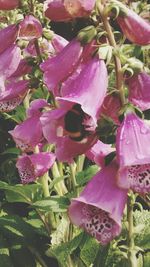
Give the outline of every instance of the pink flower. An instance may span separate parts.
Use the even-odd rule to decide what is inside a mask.
[[[83,48],[82,47],[79,41],[75,40],[73,40],[60,51],[62,52],[59,53],[54,57],[48,59],[40,65],[41,68],[44,72],[44,81],[47,86],[49,90],[53,91],[55,94],[55,89],[59,84],[61,82],[65,80],[73,72],[79,61],[82,53]]]
[[[97,124],[97,120],[99,116],[101,106],[106,93],[107,87],[107,70],[104,62],[96,57],[91,59],[84,67],[78,76],[69,85],[65,92],[66,93],[64,97],[57,97],[56,99],[60,106],[58,109],[46,112],[42,115],[41,120],[43,129],[43,133],[48,142],[56,143],[56,153],[58,160],[65,161],[71,161],[73,157],[83,153],[87,150],[96,142],[97,138],[95,131]]]
[[[14,130],[9,131],[9,132],[13,138],[16,143],[17,147],[19,147],[22,151],[27,152],[35,151],[34,150],[35,146],[39,144],[43,138],[42,131],[42,126],[40,120],[40,118],[41,114],[40,109],[45,107],[47,104],[46,100],[42,99],[38,99],[31,102],[30,108],[27,110],[28,118],[24,121],[15,127]]]
[[[127,198],[127,190],[124,190],[117,187],[116,182],[116,178],[118,167],[115,162],[111,162],[111,164],[106,167],[102,168],[91,180],[85,187],[83,191],[78,198],[73,198],[69,207],[68,212],[71,222],[76,225],[84,229],[88,233],[96,238],[103,245],[105,245],[121,233],[121,220],[126,202]]]
[[[112,93],[114,94],[107,94],[105,98],[101,109],[101,113],[106,116],[112,119],[115,123],[115,124],[119,125],[120,123],[118,118],[119,114],[118,115],[120,108],[121,110],[121,105],[120,98],[118,94]]]
[[[66,21],[70,20],[74,18],[80,17],[84,17],[89,16],[95,5],[96,0],[75,0],[77,1],[71,0],[46,0],[44,4],[44,11],[46,16],[50,19],[54,21]]]
[[[15,42],[18,34],[18,26],[14,24],[12,25],[10,25],[5,28],[0,30],[0,41],[1,39],[0,46],[0,53],[1,53]]]
[[[29,41],[33,39],[38,38],[42,36],[42,26],[39,20],[35,18],[35,17],[31,15],[27,15],[24,20],[20,23],[20,27],[19,36],[20,37]]]
[[[10,79],[16,79],[20,78],[20,77],[25,75],[31,73],[32,70],[32,66],[28,64],[27,60],[23,59],[21,59],[19,64],[16,70],[9,78]]]
[[[150,23],[145,20],[133,11],[123,6],[123,12],[124,10],[126,14],[118,16],[117,21],[123,33],[127,38],[129,40],[134,43],[138,45],[146,45],[150,44]]]
[[[55,156],[53,153],[45,152],[41,152],[37,154],[28,155],[24,154],[18,158],[16,166],[18,169],[18,170],[22,183],[25,184],[32,182],[34,182],[38,177],[42,176],[51,168],[54,163],[56,157]]]
[[[115,148],[112,148],[112,146],[108,144],[105,144],[99,140],[93,145],[95,146],[93,146],[85,153],[86,157],[93,161],[98,165],[100,166],[104,166],[105,164],[105,157],[109,154],[115,151]]]
[[[17,0],[0,0],[0,10],[11,10],[17,8],[19,6],[19,2],[21,1]]]
[[[63,51],[63,48],[67,45],[68,45],[69,42],[64,38],[61,36],[57,34],[54,34],[53,38],[52,38],[51,42],[54,48],[56,53],[59,53],[62,49]]]
[[[150,192],[150,148],[149,150],[150,144],[150,126],[147,124],[134,113],[130,112],[130,113],[126,114],[124,119],[121,125],[118,129],[116,139],[116,148],[118,160],[120,167],[118,177],[118,186],[125,188],[130,188],[134,191],[140,193],[146,193]]]
[[[139,107],[142,110],[146,110],[150,108],[150,89],[149,91],[150,85],[150,75],[144,72],[142,72],[134,75],[126,81],[126,82],[128,86],[129,92],[129,101],[133,103],[134,105]]]
[[[21,103],[25,96],[27,92],[28,89],[29,91],[28,82],[29,81],[24,81],[23,80],[16,82],[12,82],[12,81],[8,84],[6,85],[5,90],[5,91],[0,92],[0,112],[9,112],[15,109]]]

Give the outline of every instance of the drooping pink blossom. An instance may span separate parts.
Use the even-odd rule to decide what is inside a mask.
[[[11,25],[10,25],[5,28],[0,30],[0,41],[1,39],[0,46],[0,53],[1,53],[15,42],[18,34],[18,25],[13,24]]]
[[[123,213],[127,198],[127,190],[122,189],[116,186],[116,178],[118,167],[115,162],[111,162],[107,167],[103,167],[90,181],[85,187],[83,191],[78,198],[72,199],[71,204],[68,210],[68,214],[72,223],[84,229],[88,233],[97,239],[102,245],[106,245],[108,243],[118,235],[120,234],[121,230],[121,221]]]
[[[25,154],[24,154],[18,158],[16,165],[16,166],[18,169],[18,170],[21,180],[22,183],[25,184],[32,182],[33,182],[38,178],[43,175],[51,168],[54,163],[55,159],[56,158],[54,154],[49,152],[39,152],[41,153],[29,155]]]
[[[42,26],[39,20],[33,16],[31,15],[27,15],[24,19],[20,24],[19,27],[20,27],[19,36],[20,37],[24,39],[29,41],[36,38],[40,38],[42,35]]]
[[[95,133],[95,130],[97,126],[97,120],[99,116],[101,106],[106,93],[107,87],[107,70],[104,62],[96,57],[90,60],[84,67],[78,76],[68,86],[65,91],[65,96],[56,98],[60,107],[58,109],[43,113],[41,120],[43,129],[43,133],[48,142],[54,142],[56,145],[56,153],[58,160],[65,161],[71,161],[73,157],[83,153],[87,150],[97,141],[97,137]]]
[[[74,18],[81,17],[85,17],[89,15],[94,8],[96,0],[77,0],[75,1],[71,0],[48,0],[44,2],[44,8],[45,16],[54,21],[66,21],[70,20]]]
[[[150,75],[149,75],[145,72],[140,72],[140,73],[133,75],[131,78],[127,79],[126,83],[127,83],[129,91],[129,101],[133,103],[134,105],[138,107],[142,110],[146,110],[150,108],[150,89],[149,91],[150,85]]]
[[[32,69],[32,68],[31,64],[30,66],[26,59],[21,59],[19,64],[16,70],[9,78],[10,79],[16,79],[20,78],[20,77],[25,75],[31,73]]]
[[[0,0],[0,10],[10,10],[14,9],[18,7],[20,2],[19,0]]]
[[[100,166],[104,166],[105,162],[105,157],[109,154],[115,151],[115,147],[114,149],[111,145],[107,144],[105,144],[99,140],[85,153],[85,154],[87,158],[88,158],[92,161],[96,163],[96,164]]]
[[[149,22],[145,20],[133,11],[127,8],[123,5],[123,10],[124,10],[126,14],[122,15],[120,15],[117,17],[117,21],[123,33],[127,38],[130,41],[138,45],[146,45],[150,44],[150,24]]]
[[[150,148],[149,150],[150,144],[150,126],[136,115],[136,114],[132,112],[128,112],[125,117],[122,123],[118,129],[116,139],[116,149],[118,160],[120,167],[118,175],[118,186],[125,188],[130,188],[134,191],[140,193],[146,193],[150,192]]]
[[[75,40],[74,40],[69,43],[69,44],[65,46],[63,50],[54,57],[48,59],[40,65],[41,68],[44,73],[44,81],[47,86],[49,90],[54,91],[54,90],[59,84],[61,82],[67,78],[74,70],[76,66],[80,59],[82,52],[83,49],[79,41]]]
[[[14,130],[9,131],[9,132],[16,143],[17,147],[19,147],[22,151],[27,152],[35,151],[34,150],[35,146],[39,144],[42,140],[43,139],[42,130],[42,126],[40,121],[40,117],[42,113],[41,114],[40,109],[45,107],[47,104],[46,100],[40,99],[39,99],[31,102],[30,108],[27,111],[28,118],[24,121],[15,127]]]

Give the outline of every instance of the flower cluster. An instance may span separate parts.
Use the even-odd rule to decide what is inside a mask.
[[[122,103],[120,96],[121,92],[110,90],[108,75],[109,69],[106,64],[108,58],[101,55],[99,47],[103,42],[93,35],[82,40],[82,33],[69,42],[63,38],[54,33],[51,38],[51,42],[44,37],[42,26],[39,20],[32,15],[27,15],[18,25],[11,25],[0,31],[0,47],[0,112],[8,112],[14,110],[23,100],[28,93],[31,100],[26,111],[26,119],[9,132],[18,147],[23,153],[18,159],[16,165],[23,184],[33,182],[48,171],[53,165],[55,160],[70,163],[79,155],[85,154],[87,158],[99,165],[101,169],[89,182],[81,193],[79,197],[72,199],[68,212],[71,222],[82,228],[100,242],[105,245],[121,233],[121,221],[127,198],[128,190],[141,194],[150,193],[150,125],[136,114],[137,109],[144,111],[150,108],[150,96],[149,92],[150,78],[149,74],[143,69],[129,77],[126,73],[122,74],[124,85],[128,92],[125,97],[125,103]],[[119,12],[116,20],[126,38],[135,45],[150,45],[150,24],[134,12],[130,10],[124,5],[117,1],[112,1],[107,10],[115,5],[119,7]],[[45,16],[54,21],[66,21],[81,17],[86,17],[92,14],[96,1],[46,0],[44,4]],[[33,59],[44,54],[44,61],[39,63],[40,71],[43,75],[43,83],[46,88],[47,98],[32,99],[32,92],[30,85],[30,76],[32,69],[25,57],[29,56]],[[116,129],[116,141],[112,145],[103,143],[98,139],[101,135],[101,122],[104,117],[114,122]],[[10,1],[0,1],[0,9],[7,10],[18,7],[20,1],[12,1],[12,5],[8,5]],[[53,153],[44,151],[44,144],[53,144]],[[18,40],[26,43],[26,48],[19,46]],[[113,154],[113,157],[107,165],[105,159]],[[106,46],[112,39],[105,36]],[[118,115],[123,113],[122,123]],[[49,104],[49,95],[54,99]],[[38,149],[38,153],[34,152]]]

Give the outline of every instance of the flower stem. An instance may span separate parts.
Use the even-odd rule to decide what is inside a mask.
[[[63,180],[61,181],[56,184],[55,183],[55,188],[57,192],[60,196],[62,196],[67,193],[67,189],[65,185]],[[61,175],[58,168],[56,161],[51,168],[53,176],[54,179],[60,177],[61,177]]]
[[[120,99],[123,106],[126,102],[124,91],[123,84],[123,75],[122,71],[121,62],[118,56],[116,55],[114,55],[115,66],[116,74],[116,86],[118,90],[120,93]],[[109,42],[112,47],[116,50],[118,48],[110,25],[109,22],[107,15],[104,12],[104,6],[99,3],[98,4],[98,9],[104,26],[107,33],[108,39]]]
[[[134,233],[133,216],[133,206],[135,201],[134,196],[132,192],[130,192],[128,197],[127,208],[127,212],[128,228],[128,266],[131,267],[137,267],[137,261],[135,249],[134,238]]]

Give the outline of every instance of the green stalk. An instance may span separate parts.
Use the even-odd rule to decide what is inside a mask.
[[[62,196],[66,194],[68,192],[63,180],[61,181],[56,184],[55,183],[55,188],[58,194],[58,195]],[[54,179],[60,177],[61,177],[61,175],[59,171],[57,163],[55,162],[52,167],[51,169],[52,171],[53,177]]]
[[[135,248],[134,239],[134,232],[133,215],[133,211],[134,201],[135,203],[134,198],[134,196],[132,192],[131,191],[128,197],[127,208],[127,213],[128,229],[128,266],[131,267],[137,267],[137,261]]]

